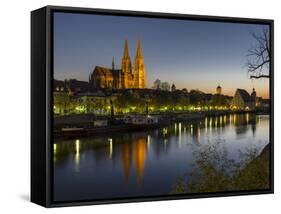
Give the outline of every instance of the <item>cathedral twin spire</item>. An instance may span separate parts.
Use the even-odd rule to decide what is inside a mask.
[[[122,69],[124,72],[128,72],[128,69],[125,68],[128,67],[131,69],[131,62],[129,54],[128,46],[128,42],[127,39],[125,40],[123,56],[121,64],[122,64]],[[138,58],[142,58],[142,51],[141,46],[140,37],[138,37],[137,49],[135,57],[135,62]],[[123,68],[124,66],[124,70]]]
[[[128,42],[126,38],[125,42],[123,56],[123,58],[130,58],[128,48]],[[142,52],[141,48],[140,37],[138,37],[137,49],[136,53],[136,57],[142,57]]]
[[[124,59],[130,58],[128,48],[128,42],[126,38],[125,43],[123,56],[123,60]]]
[[[132,73],[131,59],[130,58],[128,48],[128,42],[129,41],[125,40],[125,43],[123,56],[121,64],[121,68],[124,73]]]
[[[96,66],[93,73],[89,77],[89,82],[92,82],[96,88],[111,88],[125,89],[132,88],[139,89],[146,88],[146,76],[143,56],[142,53],[140,38],[138,38],[137,47],[136,53],[134,61],[134,68],[132,65],[129,53],[128,45],[128,41],[126,39],[125,41],[123,55],[121,62],[121,69],[116,69],[114,59],[113,57],[112,62],[111,69],[100,67],[102,66]]]
[[[123,78],[121,79],[123,87],[126,88],[145,88],[146,86],[146,80],[144,66],[144,62],[143,58],[142,53],[140,38],[138,38],[137,48],[134,63],[134,67],[133,69],[132,66],[128,48],[128,43],[127,39],[125,40],[123,56],[121,63],[121,69],[123,74]],[[134,69],[134,74],[132,71]]]
[[[138,37],[138,42],[137,47],[136,58],[142,58],[142,52],[141,48],[140,37]]]
[[[144,64],[144,60],[142,54],[140,39],[141,38],[138,38],[137,49],[134,64],[134,86],[137,88],[146,88],[146,74]]]

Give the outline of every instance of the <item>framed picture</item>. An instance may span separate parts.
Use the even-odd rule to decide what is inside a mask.
[[[49,6],[31,12],[31,201],[47,207],[162,200],[244,195],[273,193],[273,20],[160,13]]]

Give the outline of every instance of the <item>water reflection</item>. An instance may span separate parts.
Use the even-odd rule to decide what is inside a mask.
[[[109,143],[109,158],[111,159],[112,158],[113,150],[113,142],[112,138],[110,138],[108,139]]]
[[[79,170],[80,158],[80,141],[78,138],[75,142],[75,161],[76,169]]]
[[[191,164],[195,161],[192,156],[192,152],[194,148],[200,149],[204,144],[222,139],[230,144],[225,144],[233,154],[234,159],[240,158],[233,153],[244,148],[241,146],[247,146],[254,143],[258,128],[259,134],[257,141],[264,144],[268,143],[269,133],[268,117],[261,117],[256,114],[247,114],[238,114],[207,117],[194,121],[176,122],[168,126],[153,130],[142,132],[118,133],[90,138],[84,138],[72,140],[55,140],[53,147],[55,178],[54,182],[61,184],[54,190],[61,200],[67,197],[74,199],[77,192],[81,191],[81,195],[85,194],[92,199],[96,191],[103,187],[102,183],[106,180],[110,181],[110,184],[107,183],[108,189],[103,189],[97,193],[109,198],[112,194],[112,188],[116,190],[116,195],[124,195],[129,196],[142,194],[167,194],[178,175],[178,171],[186,169],[186,164]],[[61,190],[63,185],[69,191],[73,190],[73,195],[67,195]],[[80,184],[75,179],[74,173],[77,173]],[[88,186],[81,181],[88,181]],[[89,187],[90,183],[95,189]],[[152,192],[154,186],[158,187]],[[238,144],[239,140],[244,144]],[[56,173],[60,175],[56,177]]]
[[[259,119],[258,115],[246,113],[248,114],[244,114],[224,115],[216,117],[207,117],[202,120],[187,122],[181,122],[156,130],[141,133],[128,133],[124,135],[118,136],[113,135],[112,138],[101,137],[97,137],[94,139],[76,139],[73,144],[69,140],[55,142],[53,147],[55,164],[58,165],[64,161],[66,157],[74,153],[75,164],[79,169],[80,160],[80,156],[83,151],[92,150],[96,152],[95,157],[98,162],[108,159],[116,162],[116,159],[121,157],[124,164],[124,172],[126,179],[128,179],[131,162],[134,162],[134,166],[136,171],[138,181],[141,181],[142,176],[145,164],[146,154],[151,146],[156,154],[158,156],[168,151],[167,149],[171,148],[170,144],[176,141],[179,148],[180,146],[189,139],[194,143],[200,144],[201,140],[201,134],[205,137],[214,132],[218,134],[223,133],[226,127],[235,127],[235,132],[237,136],[245,134],[251,127],[252,134],[255,135],[256,129],[256,125]],[[121,147],[121,150],[119,149],[114,150],[114,147]]]
[[[142,177],[144,169],[147,152],[147,146],[146,142],[144,138],[140,138],[136,140],[136,142],[133,147],[133,154],[132,154],[134,159],[136,172],[137,174],[137,179],[138,183],[141,183],[142,179]]]

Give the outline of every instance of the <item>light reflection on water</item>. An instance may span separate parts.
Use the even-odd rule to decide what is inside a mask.
[[[207,143],[212,143],[220,140],[228,151],[230,157],[239,162],[239,152],[252,147],[258,148],[260,151],[269,141],[269,117],[250,114],[234,114],[214,117],[207,117],[201,120],[189,122],[178,122],[169,126],[143,132],[117,133],[106,136],[68,140],[55,140],[54,145],[54,196],[55,200],[72,200],[108,198],[119,197],[159,195],[168,194],[177,177],[182,174],[191,171],[194,160],[192,153],[194,150]]]

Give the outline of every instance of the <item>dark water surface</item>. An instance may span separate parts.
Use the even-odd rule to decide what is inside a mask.
[[[166,127],[143,132],[117,133],[106,136],[68,140],[55,140],[54,145],[54,201],[102,199],[141,196],[156,196],[169,194],[178,177],[191,171],[195,161],[193,152],[198,150],[206,144],[213,144],[220,142],[227,152],[228,158],[240,161],[241,152],[254,148],[261,151],[265,145],[269,143],[269,117],[264,115],[244,114],[235,114],[215,117],[209,117],[199,121],[185,122],[178,122]]]

